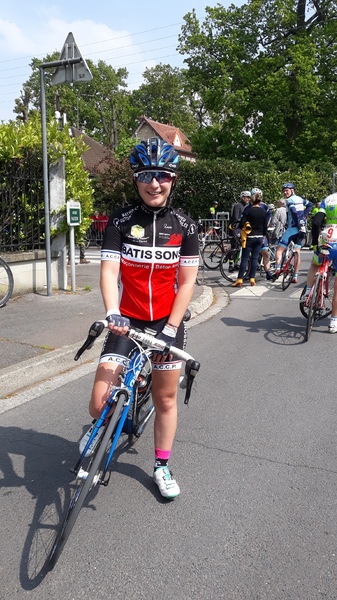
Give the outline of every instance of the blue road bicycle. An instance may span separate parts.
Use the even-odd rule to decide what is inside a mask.
[[[112,388],[110,397],[100,417],[96,422],[89,439],[75,467],[70,471],[76,476],[70,502],[63,523],[54,543],[49,556],[49,570],[53,569],[72,530],[81,509],[89,493],[98,485],[107,486],[109,482],[111,473],[108,468],[122,432],[128,435],[128,443],[133,443],[141,434],[154,411],[151,395],[151,374],[152,370],[151,355],[153,351],[164,351],[168,354],[172,354],[185,362],[185,374],[180,384],[181,389],[185,389],[185,398],[184,403],[188,404],[194,379],[200,367],[200,363],[185,351],[174,347],[167,347],[165,342],[157,339],[148,333],[130,329],[127,335],[134,343],[135,347],[131,350],[129,366],[120,374],[119,385]],[[92,347],[95,340],[109,324],[102,320],[94,323],[90,328],[87,339],[77,353],[74,359],[78,360],[85,350]],[[86,458],[86,453],[97,434],[100,438],[92,455]],[[109,412],[115,407],[112,417],[108,417]]]

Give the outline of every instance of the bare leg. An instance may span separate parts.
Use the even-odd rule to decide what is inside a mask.
[[[333,317],[337,317],[337,278],[335,275],[334,286],[334,290],[332,302],[332,312],[331,316]]]
[[[99,363],[96,373],[91,398],[89,405],[89,412],[92,417],[98,419],[105,406],[110,394],[111,387],[117,383],[119,374],[122,367],[114,363],[106,363]]]
[[[152,375],[152,395],[155,407],[154,438],[155,448],[170,451],[172,448],[175,436],[177,424],[177,388],[180,374],[180,370],[165,371],[153,370]]]

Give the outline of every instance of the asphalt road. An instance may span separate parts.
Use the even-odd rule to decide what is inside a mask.
[[[152,424],[131,450],[122,444],[107,488],[101,488],[88,499],[53,573],[46,573],[45,562],[71,481],[69,469],[77,459],[77,442],[88,419],[86,406],[93,373],[57,378],[47,392],[40,387],[28,402],[1,415],[2,521],[0,579],[0,600],[42,599],[118,598],[166,600],[213,599],[240,600],[336,600],[336,564],[337,421],[334,383],[336,336],[328,335],[326,321],[315,328],[308,343],[303,343],[305,322],[297,307],[301,284],[284,292],[276,285],[231,291],[230,305],[189,330],[189,350],[203,363],[189,408],[179,404],[179,424],[171,465],[183,492],[173,503],[161,499],[151,480],[153,460]],[[210,283],[216,283],[217,275],[208,274]]]

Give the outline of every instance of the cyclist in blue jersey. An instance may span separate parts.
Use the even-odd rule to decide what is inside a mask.
[[[319,251],[319,242],[320,234],[322,237],[322,244],[326,243],[331,247],[328,258],[332,260],[334,269],[336,273],[334,284],[334,289],[332,301],[332,311],[328,328],[329,333],[337,333],[337,241],[337,193],[333,193],[325,198],[321,203],[319,210],[314,216],[312,220],[312,240],[314,252],[312,262],[307,275],[307,286],[305,296],[303,302],[308,295],[314,283],[316,273],[319,265],[322,261]]]
[[[285,183],[282,187],[283,192],[286,199],[287,217],[287,226],[282,236],[276,251],[276,264],[275,275],[280,275],[282,255],[284,250],[292,240],[295,244],[298,257],[296,271],[292,282],[297,283],[298,274],[300,266],[300,252],[306,231],[306,220],[312,208],[313,203],[295,194],[295,185],[292,183]]]

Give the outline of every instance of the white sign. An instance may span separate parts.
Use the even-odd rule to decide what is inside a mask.
[[[81,224],[81,206],[80,202],[74,201],[67,201],[67,224],[70,226],[76,226]]]

